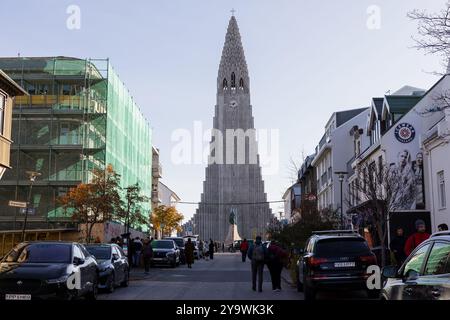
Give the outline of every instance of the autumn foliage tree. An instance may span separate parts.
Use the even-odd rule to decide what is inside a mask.
[[[120,219],[124,224],[128,234],[130,227],[144,225],[149,225],[149,215],[142,211],[142,204],[149,201],[149,198],[141,193],[141,189],[138,183],[137,183],[126,188],[122,203],[119,212]]]
[[[58,198],[58,201],[66,212],[70,212],[73,220],[86,226],[85,242],[90,243],[92,239],[92,231],[95,225],[110,221],[117,218],[120,211],[121,201],[120,192],[120,175],[116,173],[111,165],[108,165],[105,170],[97,169],[93,169],[93,177],[90,183],[80,184],[76,187],[69,190],[67,194]]]
[[[178,212],[176,208],[172,206],[166,206],[162,205],[155,208],[152,213],[150,219],[152,224],[155,229],[161,231],[162,236],[166,235],[170,235],[174,230],[178,231],[182,230],[181,226],[181,222],[182,222],[184,218],[182,214]]]

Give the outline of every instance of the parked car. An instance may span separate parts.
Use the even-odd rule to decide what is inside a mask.
[[[152,240],[153,255],[151,259],[151,266],[158,264],[165,264],[170,266],[175,267],[180,263],[180,251],[176,244],[173,240]]]
[[[430,238],[419,245],[410,255],[399,269],[394,266],[388,266],[382,269],[382,277],[386,278],[381,293],[381,300],[450,300],[450,231],[434,233]]]
[[[127,257],[119,246],[115,244],[91,244],[86,246],[87,251],[96,258],[98,264],[99,274],[98,288],[103,289],[110,293],[112,293],[117,286],[127,287],[129,282],[129,265]]]
[[[25,300],[50,298],[69,299],[83,297],[90,299],[96,299],[97,295],[98,273],[98,267],[96,259],[79,243],[69,242],[24,242],[17,245],[0,260],[0,300]]]
[[[300,251],[301,256],[297,263],[297,289],[304,292],[305,300],[313,300],[318,292],[322,290],[339,289],[366,289],[371,298],[378,297],[380,290],[368,290],[366,283],[368,277],[367,268],[371,265],[377,265],[376,255],[370,249],[365,239],[358,234],[352,231],[334,231],[329,231],[315,232],[308,240],[305,249]]]
[[[167,237],[166,240],[171,240],[175,241],[176,245],[177,245],[180,251],[180,262],[181,264],[185,264],[186,261],[185,256],[185,242],[183,238],[184,237]]]

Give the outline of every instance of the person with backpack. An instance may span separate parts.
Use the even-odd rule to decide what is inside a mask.
[[[257,236],[255,240],[255,244],[250,247],[248,251],[248,257],[251,261],[252,279],[252,287],[253,291],[256,291],[256,283],[258,277],[258,292],[262,292],[263,276],[264,265],[266,261],[267,255],[267,248],[262,244],[262,240],[260,236]]]
[[[277,242],[271,240],[268,250],[268,254],[267,265],[271,276],[272,286],[273,291],[279,292],[281,289],[281,274],[283,269],[284,263],[286,260],[288,255],[281,247]]]

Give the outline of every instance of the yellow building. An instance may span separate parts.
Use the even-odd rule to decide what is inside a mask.
[[[0,180],[5,171],[10,168],[10,156],[11,136],[12,116],[13,98],[17,95],[28,95],[21,87],[2,71],[0,69]]]

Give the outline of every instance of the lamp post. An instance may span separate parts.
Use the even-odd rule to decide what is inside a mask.
[[[41,175],[41,173],[33,171],[26,171],[26,173],[29,177],[30,185],[28,197],[27,202],[27,206],[25,211],[25,215],[22,232],[22,241],[25,241],[26,235],[25,237],[25,233],[27,222],[28,216],[28,212],[30,208],[31,202],[32,188],[35,181],[37,177]]]
[[[337,171],[339,172],[335,172],[335,173],[338,177],[340,184],[340,217],[341,223],[340,222],[341,227],[341,230],[344,229],[344,225],[343,208],[343,182],[345,178],[345,175],[349,173],[348,172],[342,171]]]

